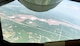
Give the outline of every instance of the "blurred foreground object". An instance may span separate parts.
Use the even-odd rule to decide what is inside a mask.
[[[69,40],[65,41],[61,41],[51,42],[44,43],[46,44],[43,46],[80,46],[80,40]]]
[[[63,0],[19,0],[19,2],[20,2],[25,6],[30,9],[34,11],[43,12],[41,11],[46,11],[55,7]]]
[[[70,1],[80,2],[80,0],[72,0]]]
[[[15,1],[13,0],[0,0],[0,6],[1,6],[10,2]]]

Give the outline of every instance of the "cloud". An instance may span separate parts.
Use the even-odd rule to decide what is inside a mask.
[[[17,21],[20,20],[21,22],[28,19],[34,21],[38,20],[38,21],[41,21],[49,24],[49,25],[63,25],[74,28],[74,29],[77,29],[80,30],[80,26],[74,24],[71,24],[71,23],[61,22],[62,21],[54,20],[54,19],[43,19],[43,18],[38,18],[39,17],[33,16],[33,15],[23,15],[23,14],[17,14],[17,15],[13,15],[13,16],[17,16],[15,17],[15,20],[17,19]],[[16,17],[18,17],[18,18],[16,18]],[[31,24],[32,22],[30,22]],[[18,19],[18,18],[20,18]]]

